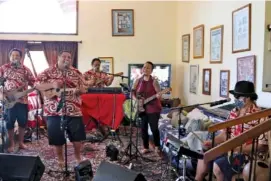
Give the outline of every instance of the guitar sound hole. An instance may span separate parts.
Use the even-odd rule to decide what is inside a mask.
[[[60,88],[58,88],[57,87],[56,92],[59,92],[60,90]]]

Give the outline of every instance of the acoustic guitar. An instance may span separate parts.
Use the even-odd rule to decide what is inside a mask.
[[[141,113],[145,112],[145,108],[144,108],[146,105],[147,104],[153,100],[157,98],[158,94],[159,95],[165,94],[171,91],[173,89],[171,88],[167,88],[150,97],[146,99],[141,98],[136,100],[134,105],[135,109],[135,112],[140,113]]]

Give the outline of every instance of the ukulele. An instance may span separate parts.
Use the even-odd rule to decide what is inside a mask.
[[[140,113],[145,112],[145,108],[144,108],[146,104],[147,104],[151,101],[157,98],[157,95],[160,95],[165,94],[171,91],[173,89],[171,88],[167,88],[150,97],[146,99],[143,99],[141,98],[137,100],[136,101],[134,105],[135,105],[135,108],[136,112]]]
[[[98,84],[103,83],[109,78],[107,77],[104,79],[99,78],[95,76],[94,77],[96,80],[95,84],[97,85]],[[120,72],[113,75],[117,76],[122,76],[123,74],[123,72]]]

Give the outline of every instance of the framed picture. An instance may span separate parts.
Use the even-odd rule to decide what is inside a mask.
[[[189,63],[190,59],[190,34],[186,34],[182,36],[182,61],[185,62]]]
[[[199,75],[199,66],[197,65],[190,65],[190,92],[196,94],[197,94],[198,85]]]
[[[244,80],[252,82],[256,85],[256,56],[254,55],[250,56],[248,56],[237,58],[237,81],[241,81]]]
[[[220,73],[220,97],[223,97],[228,98],[229,96],[229,92],[230,76],[230,71],[228,70],[221,70]]]
[[[251,4],[248,4],[232,12],[232,53],[242,52],[251,50]]]
[[[203,73],[202,88],[202,94],[209,95],[211,95],[211,77],[212,73],[211,69],[203,69]]]
[[[108,73],[114,73],[113,64],[114,62],[113,57],[99,57],[99,58],[101,61],[101,65],[100,67],[101,71]]]
[[[222,25],[218,26],[217,26],[210,29],[210,63],[222,63],[223,55],[223,36],[224,26]]]
[[[197,59],[200,58],[204,58],[204,25],[200,25],[198,26],[193,28],[193,58]]]
[[[132,9],[112,9],[112,36],[134,36],[134,10]]]

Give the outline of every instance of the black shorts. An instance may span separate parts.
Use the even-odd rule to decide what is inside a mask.
[[[66,141],[65,138],[64,129],[61,130],[61,116],[48,116],[46,121],[47,123],[48,135],[49,145],[53,145],[58,146],[64,145]],[[67,124],[67,133],[68,137],[71,142],[78,142],[82,141],[86,139],[86,135],[84,126],[83,122],[82,117],[71,117],[67,116],[66,118]]]
[[[14,127],[15,121],[17,120],[19,127],[25,128],[27,124],[28,118],[28,104],[16,103],[12,108],[8,109],[5,110],[5,115],[4,119],[6,120],[6,126],[8,130],[13,129]]]
[[[236,165],[233,160],[232,164],[229,159],[230,159],[228,155],[226,154],[223,155],[215,159],[214,163],[216,163],[220,169],[221,171],[224,175],[224,180],[227,181],[231,181],[233,176],[237,174],[242,172],[244,164],[245,164],[245,156],[243,155],[238,155],[235,157],[238,161]],[[240,168],[240,170],[237,169]],[[210,168],[210,165],[209,166]],[[238,172],[239,171],[241,172]]]

